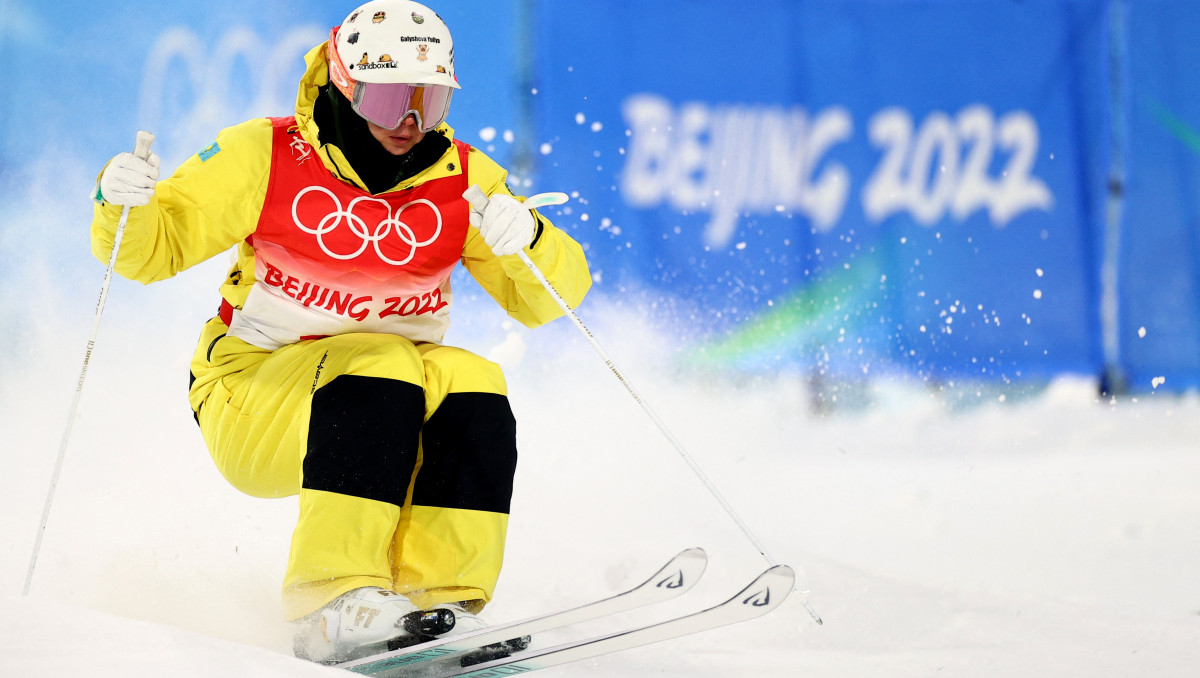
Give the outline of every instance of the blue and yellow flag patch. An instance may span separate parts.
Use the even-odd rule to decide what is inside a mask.
[[[198,154],[201,161],[205,162],[221,151],[221,150],[217,142],[214,142],[202,150]]]

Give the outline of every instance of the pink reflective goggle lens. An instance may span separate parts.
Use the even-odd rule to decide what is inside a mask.
[[[362,117],[375,124],[390,130],[396,129],[409,114],[415,114],[417,124],[422,132],[430,132],[446,119],[453,89],[445,85],[414,85],[402,83],[371,83],[357,82],[351,107]]]

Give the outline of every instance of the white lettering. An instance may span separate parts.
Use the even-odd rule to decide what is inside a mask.
[[[652,208],[660,204],[667,191],[666,174],[671,161],[671,126],[675,117],[670,103],[661,97],[649,95],[639,95],[626,100],[623,107],[624,116],[632,128],[633,136],[622,178],[621,191],[627,203],[637,208]]]
[[[1036,121],[1025,111],[1013,111],[997,121],[991,109],[981,104],[963,108],[953,120],[941,110],[930,113],[917,129],[910,112],[897,108],[885,109],[874,116],[869,125],[869,139],[884,155],[864,187],[862,198],[864,213],[870,221],[880,222],[895,214],[908,213],[920,224],[932,226],[948,215],[961,222],[979,210],[986,210],[993,225],[1003,227],[1020,214],[1033,209],[1049,210],[1055,199],[1046,184],[1031,173],[1040,141]],[[989,172],[998,150],[1010,153],[996,179]]]
[[[806,216],[816,232],[829,232],[843,216],[854,181],[846,165],[829,159],[835,148],[853,139],[854,123],[848,110],[836,106],[812,113],[800,107],[725,105],[691,102],[676,105],[656,94],[639,94],[626,99],[622,108],[631,139],[620,181],[621,197],[631,206],[648,210],[665,204],[683,213],[703,213],[711,216],[702,237],[708,247],[725,248],[733,241],[741,217],[782,213]],[[935,110],[917,125],[909,111],[896,107],[881,110],[870,119],[867,138],[882,154],[862,189],[861,202],[866,220],[877,224],[896,214],[907,214],[918,223],[931,226],[948,217],[960,222],[983,210],[997,228],[1029,210],[1050,210],[1055,200],[1046,183],[1032,174],[1039,144],[1038,124],[1026,111],[1012,111],[997,120],[990,107],[974,103],[954,116]]]
[[[848,169],[837,163],[827,163],[817,177],[817,170],[833,147],[851,138],[854,125],[847,110],[834,107],[813,115],[799,107],[716,106],[695,102],[682,104],[677,111],[668,100],[653,94],[639,94],[624,101],[623,114],[631,130],[631,142],[621,180],[621,194],[628,204],[647,209],[666,203],[681,211],[710,213],[711,219],[704,232],[705,243],[718,249],[730,245],[742,215],[776,213],[783,210],[808,216],[818,230],[829,230],[840,218],[847,201],[851,184]]]

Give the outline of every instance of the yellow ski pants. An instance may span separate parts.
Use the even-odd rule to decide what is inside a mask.
[[[475,612],[491,599],[501,567],[516,460],[515,427],[500,367],[465,350],[433,344],[416,344],[392,334],[350,334],[304,341],[269,352],[225,335],[226,324],[216,317],[206,325],[192,363],[190,401],[216,467],[235,488],[254,497],[299,496],[299,517],[294,533],[283,587],[284,615],[290,620],[309,614],[344,592],[363,586],[379,586],[407,595],[420,608],[460,600]]]

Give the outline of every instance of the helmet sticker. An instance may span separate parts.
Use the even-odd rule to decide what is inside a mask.
[[[424,17],[417,12],[413,12],[411,16],[414,23],[419,24],[424,23]]]
[[[372,18],[372,22],[377,24],[380,23],[386,19],[386,12],[381,11],[375,13]]]
[[[359,70],[392,69],[398,68],[398,66],[388,54],[382,54],[377,62],[367,62],[365,56],[363,61],[358,64]]]
[[[417,47],[418,56],[417,54],[417,60],[423,62],[428,60],[428,54],[429,46],[426,44],[420,44]]]
[[[346,42],[351,45],[355,44],[359,41],[360,34],[356,31],[350,35],[346,38]]]
[[[353,23],[361,13],[362,10],[357,10],[347,19],[346,23]]]

